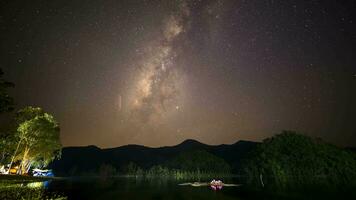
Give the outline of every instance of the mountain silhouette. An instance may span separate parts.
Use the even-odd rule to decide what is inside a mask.
[[[62,155],[60,159],[52,162],[49,167],[52,168],[56,175],[60,176],[64,176],[87,173],[95,173],[104,164],[113,166],[117,169],[121,169],[129,163],[134,163],[144,169],[148,169],[155,165],[161,165],[182,153],[198,150],[203,150],[223,159],[231,166],[234,173],[239,171],[241,162],[258,143],[249,141],[239,141],[233,144],[211,145],[204,144],[196,140],[188,139],[177,145],[173,146],[167,146],[154,148],[138,145],[127,145],[114,148],[101,149],[95,146],[77,147],[66,147],[62,149]]]

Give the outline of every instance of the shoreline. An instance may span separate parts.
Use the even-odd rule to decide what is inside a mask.
[[[56,180],[60,180],[64,178],[60,177],[42,177],[30,176],[18,175],[0,174],[0,182],[5,181],[13,181],[30,182],[41,181]]]

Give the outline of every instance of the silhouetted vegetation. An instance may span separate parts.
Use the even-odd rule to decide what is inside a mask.
[[[154,178],[194,179],[205,178],[226,177],[238,175],[240,179],[246,178],[246,185],[251,188],[278,189],[282,190],[319,187],[349,187],[355,185],[356,175],[356,158],[354,152],[325,143],[319,139],[315,139],[290,131],[286,131],[271,138],[265,139],[263,143],[241,142],[229,145],[209,146],[195,141],[189,140],[175,146],[160,148],[151,148],[137,145],[125,146],[112,149],[101,149],[93,146],[85,147],[66,148],[63,159],[54,162],[55,168],[68,173],[62,175],[83,176],[124,176]],[[244,162],[240,163],[242,158]],[[235,155],[234,159],[231,155]]]
[[[109,164],[102,164],[99,169],[99,176],[104,177],[111,177],[116,175],[116,168]]]
[[[247,178],[247,183],[255,188],[260,188],[288,190],[293,190],[307,188],[323,187],[324,188],[337,187],[344,188],[356,186],[356,156],[354,153],[323,142],[318,139],[313,139],[292,131],[283,131],[282,133],[271,138],[265,139],[256,149],[245,162],[244,170]]]
[[[95,176],[99,174],[100,168],[103,164],[108,164],[115,168],[116,172],[113,176],[144,176],[153,166],[159,166],[162,168],[167,168],[172,172],[169,174],[180,174],[183,172],[186,174],[228,174],[235,174],[241,170],[241,161],[250,151],[254,149],[257,144],[256,142],[240,141],[230,145],[219,145],[215,146],[203,144],[197,141],[191,140],[187,140],[177,145],[168,147],[154,148],[136,145],[128,145],[120,147],[108,149],[101,149],[95,146],[79,147],[67,147],[63,148],[61,158],[53,161],[50,165],[56,175],[61,176],[87,176],[85,175]],[[192,175],[182,175],[186,177]]]
[[[9,96],[8,92],[8,88],[14,87],[14,84],[5,80],[4,80],[2,76],[5,74],[3,72],[0,68],[0,113],[4,112],[8,112],[13,110],[14,108],[14,102],[13,98]]]
[[[97,170],[82,170],[77,166],[73,166],[69,171],[69,175],[74,176],[98,176],[105,177],[126,176],[137,177],[154,178],[158,177],[163,178],[168,178],[181,179],[190,178],[213,177],[231,176],[231,168],[227,162],[216,156],[203,150],[195,150],[193,151],[189,151],[183,152],[171,159],[162,163],[150,166],[149,168],[145,168],[131,161],[118,167],[108,163],[104,163],[98,166]]]
[[[133,162],[129,162],[128,164],[123,166],[120,171],[122,173],[129,176],[144,176],[145,172],[140,166]]]
[[[162,165],[157,165],[153,166],[148,170],[144,173],[146,177],[150,178],[157,177],[162,177],[179,179],[192,178],[213,177],[217,177],[228,176],[231,172],[230,167],[224,160],[205,151],[201,150],[192,151],[184,152],[180,154],[171,160]]]
[[[150,178],[154,178],[158,177],[163,178],[172,178],[179,179],[192,178],[211,177],[215,177],[228,176],[231,172],[230,167],[224,160],[205,151],[201,150],[193,151],[184,152],[180,154],[174,158],[162,164],[155,165],[146,170],[141,167],[134,162],[130,162],[119,169],[117,169],[113,166],[109,164],[102,164],[98,171],[98,175],[103,177],[116,176],[120,175]]]
[[[5,112],[9,112],[13,110],[14,108],[14,100],[13,98],[9,96],[8,91],[9,88],[14,87],[14,84],[3,79],[4,74],[1,68],[0,70],[0,114]],[[3,131],[1,127],[0,138],[0,165],[5,162],[9,163],[10,161],[10,156],[14,149],[13,145],[14,135],[8,130]]]
[[[176,157],[171,160],[167,163],[167,166],[171,168],[175,168],[187,171],[192,171],[206,173],[218,172],[221,173],[230,173],[231,171],[229,164],[226,163],[223,159],[216,156],[203,150],[195,150],[197,151],[192,151],[184,152],[180,154]]]

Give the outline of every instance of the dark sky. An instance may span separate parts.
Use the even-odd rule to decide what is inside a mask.
[[[16,87],[11,92],[19,108],[28,105],[43,107],[47,112],[53,113],[60,123],[62,143],[66,146],[88,145],[92,144],[102,147],[110,147],[133,143],[156,146],[176,144],[188,138],[211,144],[232,143],[242,139],[259,141],[285,129],[297,130],[339,145],[356,146],[356,140],[356,1],[247,0],[243,1],[166,1],[107,0],[99,1],[28,1],[6,0],[0,2],[0,67],[5,73],[5,78],[15,83]]]

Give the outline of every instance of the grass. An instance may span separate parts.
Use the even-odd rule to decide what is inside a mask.
[[[61,179],[62,178],[56,177],[36,177],[32,176],[16,175],[8,175],[0,174],[0,181],[17,181],[24,182],[45,181],[57,179]]]
[[[67,198],[61,195],[55,193],[49,192],[44,188],[42,183],[45,181],[56,179],[51,177],[33,177],[29,176],[11,175],[0,175],[0,199],[13,200],[11,199],[18,200],[38,200],[42,199],[51,200],[66,200]]]

